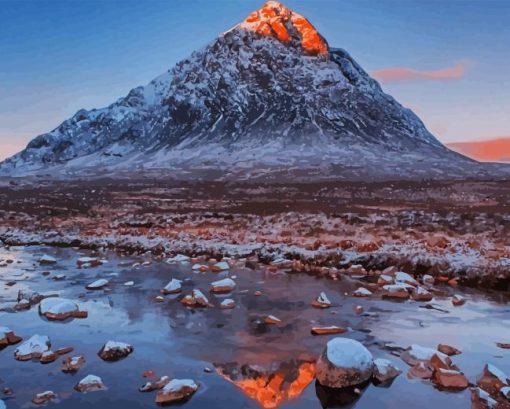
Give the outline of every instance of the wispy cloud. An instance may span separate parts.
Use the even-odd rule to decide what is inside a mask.
[[[455,80],[461,78],[465,75],[466,69],[468,64],[467,61],[461,61],[452,67],[448,67],[435,70],[423,71],[405,67],[394,67],[373,71],[371,76],[384,83],[410,81],[438,81]]]

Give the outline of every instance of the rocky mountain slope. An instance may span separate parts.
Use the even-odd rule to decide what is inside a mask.
[[[345,50],[329,47],[326,41],[305,18],[275,1],[269,1],[261,9],[250,14],[246,19],[145,86],[135,88],[125,97],[102,109],[81,110],[50,132],[34,138],[24,150],[0,164],[0,173],[10,176],[32,174],[64,177],[117,175],[122,176],[170,176],[178,178],[261,179],[275,180],[294,179],[383,179],[449,177],[486,175],[490,168],[448,150],[428,131],[418,117],[382,91],[378,83],[363,70]]]

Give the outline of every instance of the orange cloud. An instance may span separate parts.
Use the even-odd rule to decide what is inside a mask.
[[[461,78],[465,75],[467,65],[467,61],[461,61],[454,66],[435,70],[425,71],[421,71],[410,68],[402,67],[396,67],[377,70],[372,72],[372,76],[378,80],[385,83],[394,82],[420,80],[434,80],[438,81],[445,80],[453,80]]]
[[[494,139],[463,142],[448,143],[447,146],[451,149],[477,160],[483,161],[510,162],[510,136]]]

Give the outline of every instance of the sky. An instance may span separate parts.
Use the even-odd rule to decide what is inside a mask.
[[[23,148],[30,139],[53,129],[80,109],[100,108],[127,94],[130,89],[148,82],[243,19],[253,10],[260,8],[261,0],[0,0],[0,160]],[[479,140],[510,136],[510,0],[285,0],[283,4],[307,17],[332,46],[346,49],[364,69],[380,81],[384,90],[420,116],[430,131],[444,142]]]

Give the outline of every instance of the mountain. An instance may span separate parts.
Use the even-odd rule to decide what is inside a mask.
[[[467,156],[480,161],[501,162],[510,162],[510,137],[503,137],[489,140],[459,142],[446,144],[450,149]]]
[[[378,83],[367,74],[345,50],[331,47],[306,18],[275,1],[269,1],[243,21],[145,86],[136,88],[106,108],[79,111],[51,132],[35,137],[24,150],[0,164],[0,172],[11,176],[33,174],[63,177],[131,176],[136,175],[154,177],[169,176],[185,179],[207,178],[228,179],[304,180],[319,179],[383,179],[449,177],[487,174],[488,168],[447,149],[428,131],[418,117],[382,91]]]

